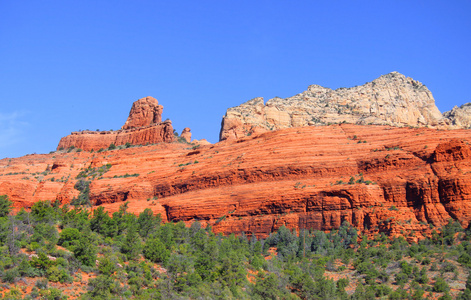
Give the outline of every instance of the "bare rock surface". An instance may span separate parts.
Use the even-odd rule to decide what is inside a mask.
[[[370,125],[337,124],[326,126],[312,126],[283,129],[210,145],[191,146],[187,144],[167,143],[97,153],[60,151],[55,153],[0,160],[0,194],[7,194],[17,207],[29,207],[38,200],[58,200],[65,205],[80,193],[73,187],[80,178],[90,181],[89,197],[93,207],[102,206],[111,213],[119,210],[120,205],[128,201],[128,211],[138,214],[148,207],[155,213],[160,213],[165,221],[182,221],[189,224],[197,220],[204,225],[211,225],[215,232],[266,236],[283,225],[293,229],[309,228],[327,230],[337,228],[346,220],[367,234],[382,232],[392,235],[405,235],[409,240],[431,233],[430,225],[439,226],[446,224],[450,218],[459,220],[463,226],[469,226],[471,218],[471,130],[448,130]],[[81,171],[94,170],[110,164],[109,171],[99,176],[76,177]]]
[[[163,106],[158,104],[158,100],[152,97],[148,96],[149,97],[142,98],[134,102],[130,111],[128,118],[125,123],[122,127],[122,129],[130,129],[140,127],[148,126],[152,124],[156,124],[161,123],[162,119],[161,114],[162,116]]]
[[[459,107],[455,106],[451,111],[446,112],[443,114],[445,118],[447,118],[452,125],[457,128],[470,128],[471,130],[471,103],[468,103],[464,104]]]
[[[191,129],[187,127],[185,128],[184,128],[180,136],[184,139],[185,139],[186,142],[189,143],[191,142]]]
[[[391,72],[363,85],[350,88],[339,88],[334,90],[317,85],[312,85],[305,91],[300,94],[285,99],[277,98],[270,99],[264,104],[263,98],[255,98],[236,107],[229,108],[223,118],[220,134],[220,140],[235,139],[254,134],[286,128],[319,125],[346,123],[362,125],[388,125],[401,127],[406,126],[452,129],[465,128],[469,121],[469,110],[461,109],[458,113],[456,109],[453,115],[459,116],[457,121],[450,113],[447,118],[442,115],[436,106],[431,92],[420,82],[396,72]]]
[[[73,147],[87,151],[104,149],[108,148],[111,144],[118,146],[127,144],[136,145],[142,145],[160,143],[162,142],[167,143],[175,141],[174,132],[170,119],[162,122],[162,116],[163,106],[158,104],[158,101],[152,97],[145,97],[134,102],[130,111],[129,116],[121,130],[111,131],[85,131],[73,132],[60,140],[57,149],[66,149]],[[190,128],[185,128],[189,132]]]

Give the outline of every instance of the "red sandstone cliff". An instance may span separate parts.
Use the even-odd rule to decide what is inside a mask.
[[[78,152],[32,155],[19,158],[0,160],[0,194],[7,194],[17,207],[29,207],[37,200],[57,200],[67,204],[80,193],[73,188],[79,172],[111,163],[111,168],[99,178],[90,176],[90,200],[95,205],[101,205],[111,212],[117,210],[124,201],[129,201],[129,210],[138,213],[146,208],[162,214],[164,220],[192,222],[196,220],[212,226],[215,232],[230,233],[253,233],[263,237],[283,225],[293,228],[309,228],[332,230],[346,220],[364,231],[408,235],[412,239],[431,230],[430,225],[439,226],[445,224],[449,218],[457,219],[466,227],[471,221],[471,130],[439,130],[341,124],[326,126],[291,128],[251,136],[232,142],[228,141],[196,147],[176,143],[153,145],[98,153]]]
[[[133,128],[147,126],[151,124],[156,124],[161,123],[162,119],[161,117],[163,109],[163,106],[159,105],[157,99],[150,97],[140,99],[133,103],[132,107],[127,120],[121,129],[131,129]]]
[[[57,149],[66,149],[72,147],[79,148],[86,151],[104,149],[108,148],[111,144],[118,146],[128,143],[134,145],[142,145],[159,143],[164,142],[172,142],[175,140],[171,121],[161,122],[161,115],[163,110],[163,106],[159,105],[157,100],[152,97],[147,97],[138,100],[133,103],[129,116],[121,130],[113,131],[89,131],[73,132],[69,135],[61,139]]]

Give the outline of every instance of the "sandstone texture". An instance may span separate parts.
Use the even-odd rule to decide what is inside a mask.
[[[471,103],[466,103],[459,107],[455,106],[452,110],[444,113],[444,117],[448,119],[453,126],[459,128],[466,128],[471,129]]]
[[[105,149],[114,144],[115,146],[124,145],[128,143],[134,145],[142,145],[159,143],[163,142],[167,143],[175,141],[173,126],[170,120],[162,121],[161,115],[163,110],[163,106],[159,105],[157,100],[152,97],[147,97],[138,100],[133,103],[129,116],[121,130],[113,131],[87,131],[73,132],[69,135],[61,139],[57,149],[66,149],[73,147],[87,151]]]
[[[162,121],[161,114],[162,116],[163,106],[159,105],[157,99],[150,97],[140,99],[133,103],[132,107],[127,120],[121,129],[130,129],[134,128],[147,126],[153,124],[157,124]]]
[[[255,98],[239,106],[228,109],[223,119],[220,134],[220,140],[235,139],[274,130],[286,128],[319,125],[346,123],[365,125],[371,124],[380,125],[423,127],[449,129],[468,128],[470,124],[469,107],[457,109],[443,117],[436,105],[431,92],[423,84],[397,72],[391,72],[363,85],[350,88],[339,88],[334,90],[316,85],[309,86],[307,90],[302,93],[286,99],[276,98],[270,99],[264,104],[263,98]]]
[[[190,128],[186,127],[188,128],[184,128],[180,136],[188,143],[192,142],[191,141],[191,132]]]
[[[17,207],[30,207],[35,201],[48,200],[69,203],[81,193],[73,187],[82,171],[82,179],[90,182],[90,200],[93,206],[102,206],[111,213],[128,200],[128,210],[136,214],[147,208],[162,215],[164,221],[182,221],[188,224],[197,221],[211,226],[215,232],[266,236],[283,225],[293,229],[310,228],[330,231],[346,221],[369,234],[383,232],[392,235],[403,235],[412,240],[431,232],[431,226],[442,226],[451,218],[460,221],[463,226],[468,226],[471,221],[471,130],[444,130],[376,125],[335,124],[326,126],[312,126],[283,129],[210,145],[191,146],[187,144],[167,143],[100,152],[60,152],[0,160],[0,194],[7,194]],[[98,175],[92,171],[110,165],[108,171]]]

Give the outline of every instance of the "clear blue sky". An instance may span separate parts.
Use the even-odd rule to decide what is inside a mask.
[[[191,127],[194,138],[217,142],[222,117],[227,109],[259,96],[267,99],[277,96],[285,98],[304,91],[311,83],[333,88],[361,85],[391,71],[397,71],[422,82],[432,91],[441,112],[471,101],[471,1],[262,1],[225,1],[221,0],[207,1],[90,1],[86,0],[36,1],[1,0],[0,5],[0,157],[16,157],[31,153],[47,153],[55,149],[61,137],[80,129],[101,130],[118,129],[124,124],[133,101],[146,96],[154,96],[164,106],[163,119],[170,118],[179,133],[185,127]]]

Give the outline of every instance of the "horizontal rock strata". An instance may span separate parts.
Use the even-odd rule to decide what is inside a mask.
[[[142,127],[124,130],[110,131],[100,131],[96,132],[92,131],[88,131],[74,132],[67,136],[62,138],[59,143],[57,149],[66,149],[73,147],[88,151],[108,148],[112,144],[117,146],[129,143],[133,145],[142,145],[159,143],[164,142],[173,142],[175,138],[174,137],[173,128],[171,122],[168,121],[163,123],[150,125]]]
[[[264,236],[284,225],[294,229],[308,228],[330,230],[338,227],[345,220],[368,233],[384,232],[393,235],[404,235],[411,240],[431,231],[431,226],[441,226],[451,218],[458,220],[467,227],[471,220],[471,130],[441,130],[422,128],[401,128],[386,126],[337,125],[291,128],[250,136],[234,141],[225,141],[212,145],[190,146],[186,144],[163,144],[94,153],[84,152],[57,153],[0,160],[0,194],[8,194],[17,207],[29,207],[38,200],[57,200],[67,204],[80,193],[74,187],[80,172],[110,165],[109,170],[101,175],[85,177],[90,183],[90,201],[95,206],[101,205],[111,212],[117,211],[125,201],[129,201],[128,210],[137,214],[147,208],[162,215],[165,221],[183,221],[189,224],[197,220],[206,225],[211,225],[215,232]]]
[[[161,121],[162,117],[163,106],[158,104],[157,98],[149,97],[145,97],[134,102],[131,109],[127,120],[121,130],[113,131],[87,131],[73,132],[69,135],[61,139],[57,148],[58,149],[78,148],[87,151],[105,149],[112,144],[116,146],[128,144],[135,145],[141,145],[161,143],[169,143],[175,141],[174,132],[171,121],[167,120],[163,122]],[[187,128],[188,132],[191,130]]]

